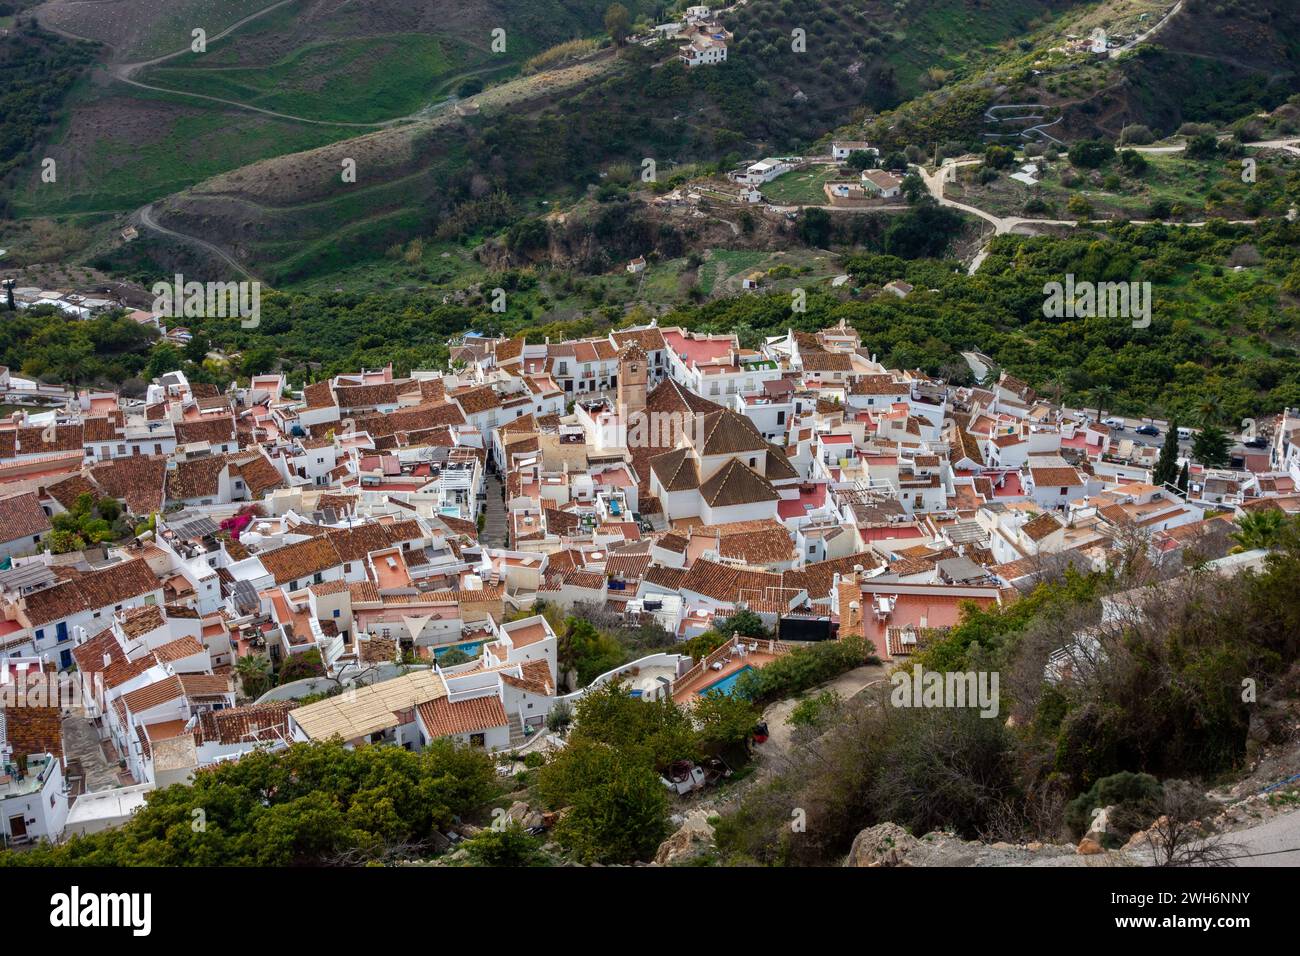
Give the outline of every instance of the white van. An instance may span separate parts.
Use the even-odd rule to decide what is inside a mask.
[[[1185,427],[1180,427],[1178,430],[1178,437],[1180,441],[1186,441],[1193,438],[1193,433],[1192,429]]]

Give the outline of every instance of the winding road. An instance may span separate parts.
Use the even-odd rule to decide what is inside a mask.
[[[198,246],[218,257],[248,279],[259,282],[269,290],[271,286],[225,251],[212,243],[197,237],[177,232],[161,225],[152,218],[153,205],[149,204],[139,210],[138,214],[140,225],[160,234]]]
[[[957,161],[947,161],[931,172],[919,165],[910,167],[923,179],[930,194],[939,204],[973,215],[993,226],[991,237],[1011,233],[1016,230],[1043,226],[1076,227],[1080,224],[1078,220],[1055,220],[1013,216],[1001,217],[974,206],[945,197],[944,186],[949,171],[983,163],[982,159],[968,159]],[[1243,144],[1245,148],[1262,149],[1279,149],[1300,155],[1300,137],[1285,139],[1255,141]],[[1144,146],[1130,147],[1139,152],[1166,154],[1179,153],[1185,151],[1185,143],[1166,146]],[[988,256],[989,245],[987,241],[968,266],[968,274],[973,275]],[[1257,219],[1229,220],[1232,225],[1255,225]],[[1172,223],[1179,226],[1204,227],[1208,221]],[[1151,224],[1157,220],[1131,219],[1126,221],[1137,225]]]
[[[181,49],[146,60],[133,62],[121,62],[110,58],[106,66],[110,76],[119,81],[141,89],[215,103],[257,113],[278,119],[305,124],[350,129],[383,129],[425,117],[440,109],[454,104],[459,99],[453,96],[413,113],[376,122],[360,122],[324,120],[276,111],[235,100],[189,91],[172,89],[143,82],[134,78],[141,71],[191,53],[191,48],[186,46]],[[278,0],[268,6],[239,20],[207,39],[208,44],[214,43],[230,35],[250,23],[295,0]],[[70,32],[42,20],[40,26],[66,38],[100,43],[116,55],[115,47],[103,41]],[[450,78],[450,82],[498,69],[495,65],[470,70]]]

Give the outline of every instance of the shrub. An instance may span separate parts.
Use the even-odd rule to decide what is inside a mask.
[[[829,641],[798,649],[776,659],[763,668],[745,672],[736,683],[734,690],[736,694],[756,703],[762,704],[791,696],[866,663],[880,663],[876,657],[868,657],[866,644],[863,639],[854,637],[838,641]]]
[[[1115,151],[1112,145],[1104,141],[1098,140],[1083,140],[1070,147],[1068,155],[1070,161],[1073,166],[1083,168],[1099,168],[1114,158]]]
[[[1096,809],[1111,806],[1115,808],[1108,817],[1108,835],[1113,834],[1122,841],[1133,833],[1146,827],[1156,814],[1163,791],[1160,782],[1150,774],[1124,771],[1098,780],[1091,788],[1068,803],[1065,812],[1065,823],[1076,839],[1081,838],[1090,827]]]

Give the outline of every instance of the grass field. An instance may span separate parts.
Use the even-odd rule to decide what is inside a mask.
[[[830,180],[840,178],[837,165],[826,164],[795,170],[785,174],[760,187],[762,194],[767,201],[780,205],[827,205],[828,201],[822,188],[824,183]]]
[[[313,148],[354,134],[354,130],[301,124],[253,114],[192,106],[165,95],[139,90],[129,96],[109,97],[85,88],[74,94],[70,112],[73,120],[60,126],[48,151],[62,171],[55,183],[42,183],[34,170],[14,200],[18,216],[42,216],[131,209],[216,174],[279,153]]]
[[[74,34],[110,44],[127,60],[142,60],[170,53],[189,46],[194,28],[203,28],[209,36],[214,36],[238,21],[271,5],[275,0],[101,0],[97,2],[77,2],[73,0],[61,0],[44,6],[41,12],[42,20],[50,25]]]
[[[441,38],[426,36],[393,36],[323,42],[295,50],[288,56],[268,66],[206,68],[200,56],[187,57],[147,71],[140,80],[157,86],[231,100],[290,115],[346,122],[376,122],[416,112],[428,103],[442,79],[464,68],[467,50]]]
[[[1099,171],[1073,171],[1066,159],[1048,163],[1038,186],[1031,187],[1012,180],[1004,173],[988,185],[977,182],[977,167],[962,169],[959,183],[947,186],[946,196],[972,203],[997,215],[1021,215],[1031,198],[1040,197],[1052,212],[1035,214],[1045,218],[1071,218],[1066,206],[1071,196],[1080,195],[1092,205],[1095,219],[1145,218],[1157,200],[1170,204],[1173,220],[1198,221],[1208,217],[1251,218],[1264,211],[1284,213],[1288,203],[1286,180],[1300,170],[1300,159],[1277,152],[1257,156],[1256,182],[1243,182],[1240,159],[1189,160],[1180,154],[1145,154],[1149,167],[1139,175],[1128,175],[1115,161]],[[1062,181],[1073,173],[1080,178],[1074,187]]]

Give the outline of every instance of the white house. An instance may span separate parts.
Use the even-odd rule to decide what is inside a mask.
[[[794,169],[794,163],[782,158],[769,157],[750,165],[743,172],[733,173],[733,178],[738,182],[751,185],[756,185],[768,182]]]
[[[725,62],[727,58],[727,44],[725,40],[718,37],[704,34],[696,34],[684,45],[679,53],[679,59],[688,67],[692,67],[715,64]]]
[[[880,155],[878,149],[872,147],[865,141],[836,141],[831,144],[831,152],[832,158],[838,161],[845,161],[853,152],[866,152],[874,156]]]
[[[869,194],[882,199],[889,199],[898,197],[901,193],[902,177],[888,171],[877,169],[862,170],[860,179],[864,190]]]

